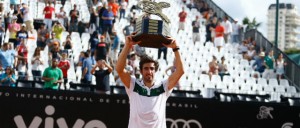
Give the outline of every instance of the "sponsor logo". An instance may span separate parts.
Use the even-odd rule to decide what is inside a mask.
[[[287,122],[283,124],[281,128],[292,128],[293,127],[293,123],[291,122]]]
[[[271,113],[272,110],[273,112],[274,108],[272,107],[261,106],[259,110],[259,113],[257,115],[257,119],[261,120],[262,119],[269,119],[267,118],[273,119],[273,117]]]
[[[189,120],[179,119],[174,120],[170,118],[167,118],[166,121],[171,123],[170,128],[189,128],[193,125],[194,127],[194,125],[198,127],[196,128],[202,128],[202,126],[200,122],[196,120],[192,119]],[[181,127],[178,125],[182,124],[182,127]]]
[[[53,117],[50,117],[55,113],[55,109],[52,105],[48,105],[47,107],[46,105],[45,112],[47,116],[50,116],[44,119],[44,124],[45,128],[54,128],[55,121],[56,121],[58,128],[65,128],[72,127],[67,125],[66,120],[64,117],[61,117],[55,120]],[[29,125],[26,125],[25,123],[22,115],[18,115],[14,117],[14,121],[17,127],[18,128],[39,128],[44,125],[41,125],[42,121],[43,123],[43,118],[39,117],[40,116],[35,116]],[[91,120],[87,122],[81,119],[77,119],[74,124],[73,127],[73,128],[107,128],[105,124],[102,121],[98,120]]]

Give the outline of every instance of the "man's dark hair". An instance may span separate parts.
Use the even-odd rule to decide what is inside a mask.
[[[157,61],[150,57],[146,55],[143,56],[142,55],[139,63],[139,67],[141,71],[142,69],[144,64],[147,63],[154,63],[155,69],[155,71],[157,71],[159,67],[159,63]]]

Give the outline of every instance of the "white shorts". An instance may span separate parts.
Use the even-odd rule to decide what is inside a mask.
[[[193,33],[192,37],[193,41],[193,42],[200,41],[200,33]]]
[[[177,29],[182,30],[184,30],[185,26],[184,27],[185,22],[179,22],[179,28]]]
[[[224,37],[217,37],[214,39],[214,43],[216,47],[219,46],[223,46],[224,44]]]

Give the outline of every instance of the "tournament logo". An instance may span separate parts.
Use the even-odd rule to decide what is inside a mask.
[[[257,119],[261,120],[264,119],[269,119],[267,118],[273,119],[273,115],[272,117],[271,111],[272,111],[275,109],[272,107],[261,106],[259,110],[259,113],[257,115]]]

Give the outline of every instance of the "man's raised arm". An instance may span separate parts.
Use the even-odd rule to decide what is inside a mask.
[[[182,62],[179,51],[179,46],[178,48],[177,43],[176,41],[172,39],[172,40],[171,44],[167,45],[165,45],[166,47],[171,48],[172,48],[175,55],[175,65],[176,69],[174,73],[168,78],[168,90],[170,90],[174,88],[181,77],[184,73],[184,70]]]
[[[121,54],[119,56],[116,66],[116,70],[121,80],[127,88],[130,88],[130,82],[131,78],[130,77],[130,73],[126,72],[126,70],[125,69],[127,56],[130,51],[130,50],[132,47],[134,45],[140,42],[134,42],[132,39],[132,35],[128,36],[127,35],[124,48],[122,50]]]

